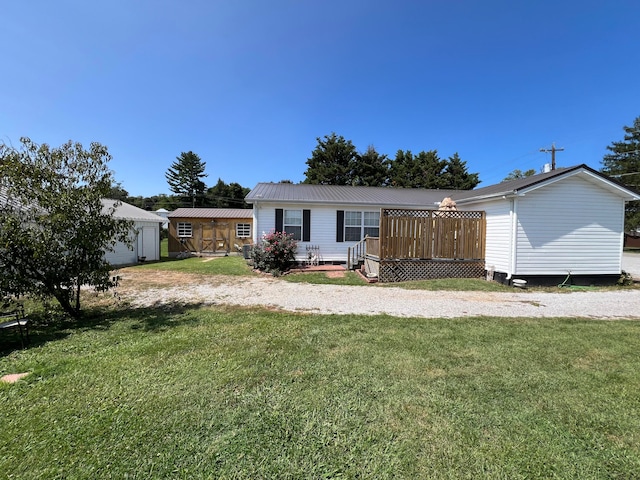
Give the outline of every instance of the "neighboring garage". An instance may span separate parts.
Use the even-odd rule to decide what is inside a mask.
[[[140,261],[156,261],[160,259],[160,228],[165,219],[153,213],[144,210],[129,204],[120,202],[114,213],[113,217],[132,221],[133,225],[130,234],[132,249],[122,242],[118,242],[114,247],[114,251],[105,253],[105,257],[113,266],[119,266],[136,264]],[[112,207],[117,201],[106,198],[103,202],[103,212]]]

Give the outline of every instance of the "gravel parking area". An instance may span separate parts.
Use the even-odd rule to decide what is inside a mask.
[[[445,318],[481,316],[520,317],[578,317],[596,319],[640,319],[640,290],[633,289],[603,291],[587,290],[562,293],[548,293],[515,290],[507,293],[483,292],[454,292],[406,290],[398,287],[320,285],[292,283],[270,277],[204,277],[170,274],[165,279],[161,272],[153,274],[159,278],[150,279],[148,274],[124,270],[122,276],[123,280],[118,292],[123,299],[138,307],[184,304],[259,306],[290,311],[341,315],[346,314],[359,314],[370,315],[385,314],[402,317]]]

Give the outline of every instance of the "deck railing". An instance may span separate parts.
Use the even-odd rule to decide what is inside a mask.
[[[378,237],[371,237],[367,236],[358,242],[352,247],[348,247],[347,269],[351,270],[356,268],[360,262],[364,261],[367,256],[372,256],[379,257],[380,243]]]
[[[350,270],[355,269],[360,261],[364,260],[366,253],[366,237],[358,242],[354,246],[348,247],[347,262],[347,269]]]

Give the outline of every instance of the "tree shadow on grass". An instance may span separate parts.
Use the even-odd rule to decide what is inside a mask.
[[[197,325],[200,321],[197,315],[190,315],[194,311],[213,306],[204,303],[186,304],[172,303],[154,307],[135,308],[128,306],[92,307],[85,310],[82,317],[78,319],[73,319],[67,316],[38,313],[30,314],[29,341],[23,348],[19,335],[1,335],[0,340],[0,356],[6,356],[15,351],[36,348],[48,343],[62,340],[74,333],[92,330],[108,330],[115,324],[119,322],[129,322],[132,330],[142,330],[150,332],[159,332],[187,325]]]

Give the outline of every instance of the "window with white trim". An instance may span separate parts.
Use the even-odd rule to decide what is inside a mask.
[[[178,222],[177,225],[177,235],[179,238],[192,237],[192,223],[188,222]]]
[[[344,241],[360,241],[366,236],[375,237],[379,237],[379,212],[374,212],[344,211]]]
[[[239,238],[247,238],[251,236],[251,224],[245,223],[240,223],[236,224],[236,237]]]
[[[302,237],[302,210],[284,210],[283,223],[283,230],[288,234],[292,234],[294,240],[301,241]]]

